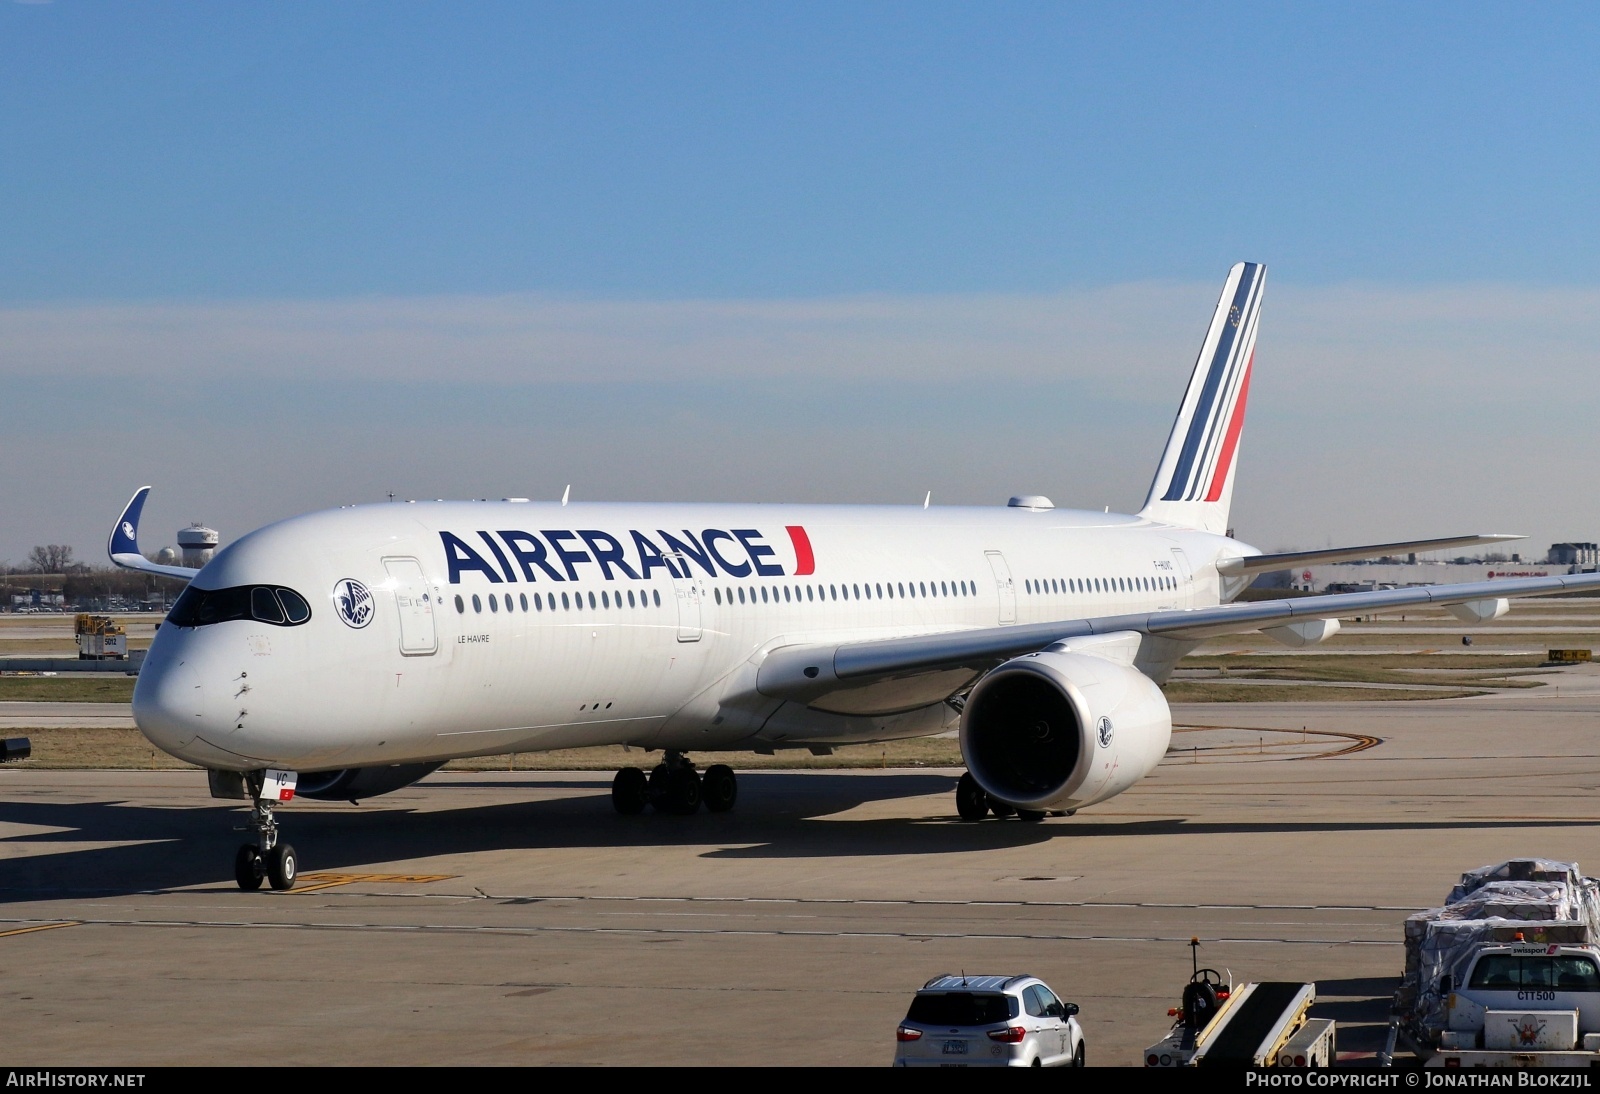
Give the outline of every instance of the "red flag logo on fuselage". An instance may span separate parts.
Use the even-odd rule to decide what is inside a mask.
[[[785,526],[795,550],[796,560],[796,568],[793,576],[805,576],[813,574],[815,569],[813,549],[805,529],[801,526]]]

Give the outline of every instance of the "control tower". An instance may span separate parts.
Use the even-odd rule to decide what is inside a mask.
[[[198,568],[203,566],[212,559],[219,542],[219,533],[197,522],[177,533],[177,541],[184,566]]]

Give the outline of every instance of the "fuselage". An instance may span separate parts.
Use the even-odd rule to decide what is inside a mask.
[[[242,770],[278,765],[304,771],[616,743],[652,748],[754,748],[876,740],[938,732],[954,723],[945,704],[867,717],[752,701],[746,681],[769,650],[799,642],[859,639],[1215,605],[1239,592],[1218,582],[1216,560],[1257,552],[1231,539],[1124,515],[1021,507],[914,507],[434,502],[359,506],[310,514],[267,526],[226,547],[203,569],[153,642],[134,694],[134,717],[152,743],[202,766]],[[259,589],[288,590],[310,607],[303,619],[290,594],[266,597]]]

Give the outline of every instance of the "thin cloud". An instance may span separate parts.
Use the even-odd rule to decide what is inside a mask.
[[[1216,292],[1215,285],[1164,283],[1034,295],[875,296],[797,300],[584,300],[523,295],[213,303],[91,304],[0,309],[0,376],[144,377],[153,381],[345,379],[420,382],[460,379],[495,385],[680,380],[859,380],[1072,379],[1103,391],[1137,397],[1157,382],[1162,392],[1192,359]],[[1270,286],[1259,353],[1275,379],[1344,385],[1381,382],[1386,390],[1435,390],[1440,397],[1462,398],[1461,386],[1504,381],[1508,370],[1586,376],[1600,338],[1600,290],[1512,288],[1470,285],[1415,289],[1363,285],[1320,289]]]

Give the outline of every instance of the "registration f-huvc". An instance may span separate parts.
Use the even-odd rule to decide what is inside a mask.
[[[139,729],[159,748],[210,770],[213,794],[249,800],[255,841],[238,849],[235,875],[243,888],[293,885],[296,855],[279,837],[274,808],[295,795],[352,800],[409,785],[452,758],[620,743],[664,754],[651,772],[626,767],[614,778],[613,803],[623,813],[731,809],[738,785],[727,765],[696,770],[691,750],[821,749],[958,730],[967,770],[955,792],[961,817],[1067,815],[1120,793],[1151,771],[1169,747],[1171,715],[1159,686],[1181,658],[1210,636],[1259,630],[1292,647],[1314,645],[1338,631],[1338,615],[1437,604],[1470,623],[1503,615],[1511,598],[1600,587],[1600,575],[1580,575],[1233,603],[1258,572],[1384,554],[1487,543],[1518,537],[1480,534],[1270,556],[1229,536],[1228,518],[1261,311],[1265,267],[1241,262],[1229,272],[1143,508],[1131,515],[1057,509],[1043,496],[1021,496],[994,508],[461,502],[363,505],[301,516],[264,527],[225,547],[200,571],[149,563],[138,550],[136,528],[149,487],[138,490],[113,528],[108,552],[122,566],[192,579],[159,631],[140,672],[132,706]]]

